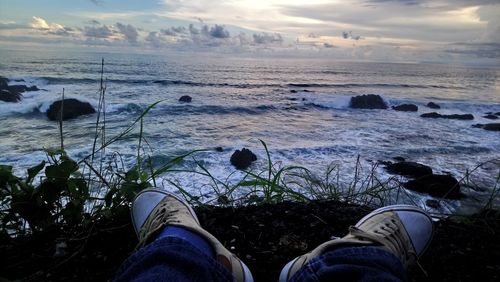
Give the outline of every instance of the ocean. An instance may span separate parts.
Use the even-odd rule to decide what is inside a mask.
[[[104,57],[104,75],[106,83],[106,133],[109,138],[119,133],[129,125],[151,104],[161,100],[144,118],[143,134],[147,141],[141,153],[149,156],[157,166],[177,156],[196,149],[210,149],[193,156],[219,179],[238,179],[242,174],[234,170],[229,160],[234,150],[247,147],[258,156],[258,161],[250,167],[255,171],[266,170],[266,153],[259,139],[267,144],[272,160],[278,165],[301,165],[322,176],[330,163],[339,166],[340,181],[348,182],[352,179],[358,157],[361,166],[368,170],[379,161],[392,161],[395,156],[431,166],[436,173],[449,173],[459,179],[472,169],[475,181],[487,188],[483,191],[464,189],[466,200],[445,201],[450,210],[481,206],[491,193],[500,169],[500,133],[471,127],[473,124],[496,122],[482,117],[488,112],[500,112],[500,68],[485,68],[438,64],[355,62],[308,59],[241,58],[228,55],[198,54],[147,54],[84,52],[73,50],[0,50],[0,75],[12,79],[14,84],[37,85],[41,91],[26,92],[22,101],[16,104],[0,102],[0,164],[14,165],[19,176],[27,168],[47,158],[43,150],[60,145],[58,123],[48,120],[45,113],[52,102],[60,98],[64,88],[65,97],[90,102],[96,109],[98,103],[101,61]],[[77,160],[91,151],[95,130],[95,114],[64,122],[65,149]],[[349,108],[350,97],[364,94],[381,95],[389,106],[411,103],[419,107],[418,112],[400,112],[392,110],[362,110]],[[136,159],[139,133],[137,128],[130,137],[113,144],[106,150],[119,154],[124,167],[131,167]],[[173,177],[194,194],[207,192],[209,181],[205,176],[179,174],[161,176],[165,179]],[[444,114],[473,114],[475,120],[424,119],[419,115],[435,111]],[[375,171],[382,180],[391,176],[379,165]],[[181,103],[177,100],[184,95],[192,96],[192,103]],[[427,108],[426,104],[432,101],[442,106],[439,110]],[[189,166],[196,162],[189,157],[182,165]],[[478,165],[492,160],[496,161],[475,169]],[[214,147],[222,147],[224,152],[217,152]]]

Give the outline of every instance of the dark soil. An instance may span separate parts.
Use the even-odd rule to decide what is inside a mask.
[[[225,245],[242,258],[252,271],[256,281],[276,281],[282,266],[291,259],[315,247],[332,236],[344,236],[349,225],[353,224],[365,214],[369,212],[369,208],[333,202],[313,202],[311,203],[284,203],[273,205],[250,206],[239,208],[226,208],[206,207],[198,208],[197,213],[202,225]],[[0,278],[39,281],[105,281],[111,279],[122,261],[132,252],[137,242],[128,218],[124,216],[123,220],[109,221],[102,221],[87,230],[64,230],[60,228],[54,228],[36,236],[15,239],[1,238],[0,251]],[[446,220],[437,223],[433,242],[420,261],[428,276],[418,269],[409,270],[412,281],[499,281],[500,277],[500,217],[498,213],[491,212],[458,221]],[[58,242],[64,242],[68,245],[64,254],[57,256],[55,247]]]

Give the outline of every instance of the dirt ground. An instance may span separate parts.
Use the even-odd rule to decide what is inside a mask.
[[[278,275],[283,265],[291,259],[311,249],[334,236],[343,236],[347,232],[347,228],[369,212],[369,208],[335,202],[324,201],[307,203],[286,203],[235,208],[203,207],[196,210],[202,225],[225,245],[242,258],[252,271],[255,281],[277,281]],[[14,239],[0,238],[0,281],[20,279],[30,281],[106,281],[111,279],[121,263],[134,249],[137,241],[127,216],[120,220],[99,222],[86,230],[65,230],[59,226],[36,236]],[[410,279],[414,281],[500,281],[500,216],[497,211],[479,215],[473,219],[447,220],[437,222],[433,242],[420,261],[427,274],[418,269],[410,269]]]

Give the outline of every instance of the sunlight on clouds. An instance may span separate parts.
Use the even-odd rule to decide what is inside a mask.
[[[483,23],[480,18],[478,14],[479,6],[476,6],[472,7],[467,7],[462,9],[446,12],[452,17],[453,17],[454,21],[464,23]]]
[[[36,29],[49,29],[50,27],[46,21],[42,18],[34,16],[30,26]]]

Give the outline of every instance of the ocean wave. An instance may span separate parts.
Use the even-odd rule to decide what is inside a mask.
[[[290,83],[286,85],[289,87],[316,88],[414,88],[427,89],[431,88],[448,89],[466,89],[463,87],[454,86],[434,85],[407,84],[395,84],[377,83],[373,84],[367,83],[368,84],[358,83],[332,84],[311,83]]]
[[[463,87],[450,85],[434,85],[391,83],[298,83],[284,83],[235,83],[213,82],[204,82],[187,80],[171,79],[106,79],[105,83],[126,84],[138,85],[136,84],[152,85],[157,84],[165,86],[186,86],[201,87],[230,88],[242,88],[246,89],[251,88],[327,88],[337,89],[374,88],[401,88],[408,89],[412,88],[417,89],[443,89],[462,90],[467,88]],[[100,77],[56,77],[50,76],[36,77],[27,76],[23,77],[10,77],[16,84],[25,83],[32,85],[42,86],[48,84],[57,85],[62,84],[66,85],[77,84],[92,84],[99,85],[100,81]]]

